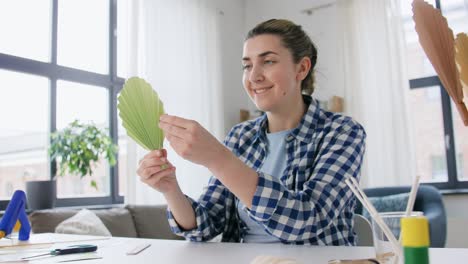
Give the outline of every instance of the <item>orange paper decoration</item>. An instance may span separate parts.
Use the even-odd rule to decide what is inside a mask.
[[[468,111],[466,106],[463,101],[463,89],[460,81],[459,74],[455,61],[455,46],[453,32],[448,26],[446,18],[442,16],[441,11],[422,0],[414,0],[412,5],[413,7],[413,18],[415,22],[415,27],[418,34],[420,43],[439,77],[445,89],[454,102],[465,126],[468,126]]]

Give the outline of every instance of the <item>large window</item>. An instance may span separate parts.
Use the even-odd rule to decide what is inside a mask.
[[[0,32],[1,39],[0,46],[0,114],[0,210],[6,206],[6,201],[16,189],[24,189],[26,180],[50,179],[57,169],[47,153],[50,133],[62,128],[75,119],[85,122],[93,122],[102,128],[107,128],[115,143],[119,143],[120,150],[117,165],[111,168],[105,161],[97,165],[93,177],[101,188],[97,190],[90,186],[89,180],[81,179],[74,174],[58,178],[57,187],[57,206],[109,204],[123,202],[124,189],[119,182],[119,177],[124,184],[121,166],[125,164],[126,156],[125,146],[126,138],[122,132],[118,133],[118,126],[116,108],[116,98],[125,80],[116,74],[123,74],[126,70],[117,68],[117,54],[125,56],[124,48],[117,49],[117,42],[125,48],[125,42],[120,39],[122,34],[125,38],[129,26],[121,19],[117,27],[118,15],[125,19],[127,15],[125,7],[117,13],[117,2],[128,4],[127,0],[16,0],[14,1],[1,1]]]
[[[404,17],[405,34],[408,63],[407,67],[410,80],[410,89],[408,93],[411,117],[411,127],[413,134],[417,165],[417,173],[422,177],[422,181],[434,185],[440,189],[468,189],[468,129],[464,127],[460,117],[443,87],[432,66],[419,43],[412,16],[411,6],[412,0],[403,0],[401,4]],[[468,31],[468,3],[463,0],[432,0],[427,2],[438,8],[447,19],[449,25],[455,34]]]
[[[41,179],[48,179],[48,159],[46,150],[48,129],[49,111],[49,102],[48,93],[50,84],[48,79],[43,77],[0,69],[0,80],[4,85],[0,85],[0,200],[9,199],[14,190],[24,188],[24,182],[28,180]]]

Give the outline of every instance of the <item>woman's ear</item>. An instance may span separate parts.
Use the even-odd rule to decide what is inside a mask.
[[[300,81],[304,80],[311,69],[311,59],[308,57],[303,57],[299,63],[297,65],[297,73],[296,77],[298,81]]]

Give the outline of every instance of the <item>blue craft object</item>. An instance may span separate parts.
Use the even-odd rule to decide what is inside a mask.
[[[29,239],[31,228],[25,209],[26,203],[26,196],[24,192],[18,189],[13,195],[11,200],[8,205],[3,216],[0,220],[0,239],[11,234],[18,220],[20,224],[19,237],[19,241],[25,241]]]

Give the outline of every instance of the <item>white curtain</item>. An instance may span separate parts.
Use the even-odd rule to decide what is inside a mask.
[[[415,174],[415,164],[410,135],[412,134],[410,130],[406,96],[409,87],[404,58],[404,39],[402,23],[400,13],[399,0],[338,0],[337,5],[341,27],[340,31],[344,72],[345,104],[345,112],[356,119],[363,125],[367,132],[366,153],[362,171],[362,185],[366,187],[404,185],[410,184]]]
[[[196,120],[221,140],[223,136],[222,103],[221,84],[219,66],[218,13],[209,1],[199,0],[139,0],[132,3],[131,27],[133,32],[130,43],[130,74],[145,78],[159,94],[165,106],[166,113]],[[128,153],[126,203],[131,204],[160,204],[165,203],[163,196],[140,181],[136,175],[137,163],[147,152],[129,140]],[[165,146],[168,151],[168,159],[176,166],[178,180],[184,193],[196,198],[208,181],[210,175],[208,170],[200,166],[193,164],[178,157],[166,141]]]

